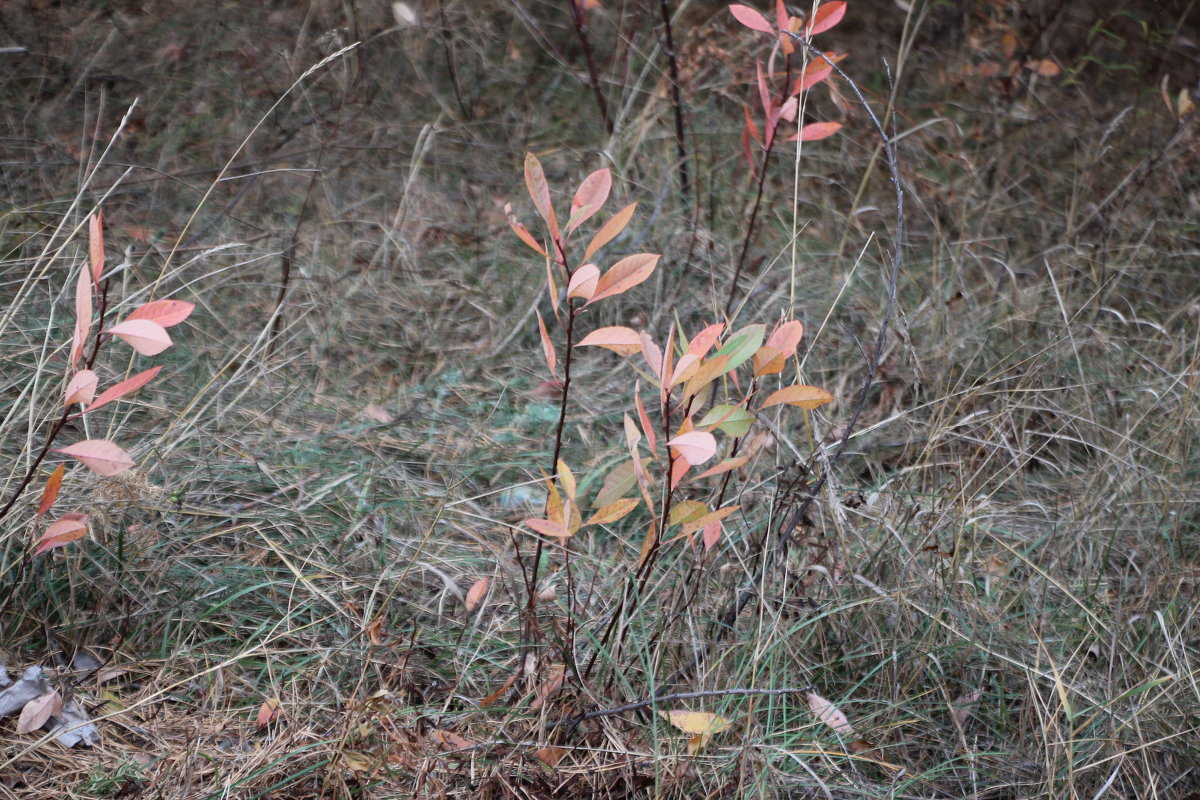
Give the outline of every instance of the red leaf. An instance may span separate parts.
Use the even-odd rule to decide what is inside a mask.
[[[152,356],[162,352],[172,344],[170,336],[162,326],[155,322],[143,319],[122,321],[105,332],[117,336],[141,355]]]
[[[716,520],[705,526],[702,533],[702,538],[706,552],[711,550],[719,540],[722,529],[722,524],[721,520]]]
[[[260,707],[256,719],[256,727],[263,728],[282,717],[284,712],[281,707],[281,703],[278,698],[272,697],[264,701]]]
[[[87,532],[87,515],[75,512],[68,512],[51,524],[39,540],[34,554],[37,555],[47,551],[67,544],[84,537]]]
[[[729,6],[729,10],[738,21],[745,26],[753,30],[769,33],[773,33],[773,28],[767,20],[760,12],[741,4],[734,4]]]
[[[134,466],[135,462],[130,457],[122,448],[106,440],[96,439],[82,441],[64,448],[54,450],[78,460],[94,472],[106,477],[119,474]]]
[[[85,369],[76,373],[69,382],[65,394],[64,406],[68,407],[77,403],[88,404],[94,397],[99,378],[94,371]]]
[[[818,122],[804,125],[798,133],[787,140],[790,141],[815,141],[827,138],[837,132],[842,127],[842,123],[836,122]]]
[[[593,264],[585,264],[577,269],[572,275],[568,285],[568,298],[580,298],[587,300],[591,298],[595,291],[600,274],[599,268]]]
[[[43,490],[35,520],[39,520],[52,507],[58,496],[65,471],[65,464],[60,464],[54,471],[48,480]]]
[[[833,67],[823,61],[812,61],[805,69],[803,73],[796,81],[790,93],[791,96],[795,96],[826,79],[832,73]]]
[[[98,209],[89,217],[89,260],[91,268],[91,276],[93,285],[98,285],[105,263],[103,231],[103,220],[102,211]]]
[[[679,435],[666,443],[670,446],[692,466],[698,465],[708,460],[715,454],[717,447],[715,437],[710,433],[699,431],[693,431]]]
[[[806,27],[805,36],[811,37],[828,30],[837,25],[842,19],[846,12],[846,2],[839,1],[827,3],[821,6]]]
[[[525,177],[527,188],[536,208],[549,227],[552,239],[557,240],[561,237],[557,221],[552,205],[549,189],[542,166],[536,157],[531,153],[527,153],[525,161]]]
[[[71,369],[75,367],[86,343],[90,331],[92,312],[92,284],[89,272],[81,268],[79,277],[77,282],[75,303],[76,309],[76,318],[70,356],[70,363]]]
[[[642,341],[640,336],[637,332],[625,327],[614,326],[600,328],[593,331],[586,336],[574,346],[599,346],[610,350],[623,356],[632,355],[642,351]]]
[[[621,294],[646,280],[653,272],[661,256],[657,254],[643,253],[629,256],[619,261],[599,279],[595,292],[586,305],[594,303],[601,299]]]
[[[84,409],[83,413],[88,413],[112,401],[138,390],[155,377],[161,370],[162,366],[156,366],[110,387]]]
[[[126,321],[138,319],[145,319],[156,323],[164,328],[168,328],[184,321],[194,311],[195,305],[189,302],[168,299],[148,302],[136,309],[126,317]]]
[[[544,322],[539,312],[535,311],[540,333],[542,347],[551,375],[554,376],[556,365],[556,356],[554,346],[550,339]]]
[[[609,169],[602,169],[593,173],[584,179],[573,199],[571,211],[566,230],[568,235],[584,222],[598,212],[605,202],[611,189],[611,173]]]
[[[601,248],[617,236],[627,225],[636,209],[637,203],[635,202],[620,210],[598,230],[588,245],[582,260],[587,261]]]
[[[670,487],[673,491],[682,480],[684,476],[691,467],[691,465],[683,455],[677,454],[672,461],[670,475]]]

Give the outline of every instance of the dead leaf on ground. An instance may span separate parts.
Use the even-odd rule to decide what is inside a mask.
[[[806,696],[811,711],[824,723],[842,736],[852,737],[856,736],[856,732],[845,714],[831,702],[814,692],[809,692]]]

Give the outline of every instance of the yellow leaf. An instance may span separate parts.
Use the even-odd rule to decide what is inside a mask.
[[[729,727],[730,721],[713,713],[682,710],[673,710],[668,712],[658,712],[674,726],[685,733],[693,735],[711,735],[722,731]]]

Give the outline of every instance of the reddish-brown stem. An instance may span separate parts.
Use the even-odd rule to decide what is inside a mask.
[[[561,392],[559,417],[555,434],[555,443],[549,471],[550,476],[556,476],[558,463],[563,445],[566,417],[570,391],[574,325],[579,310],[574,304],[572,299],[568,298],[566,302],[567,311],[565,328],[566,340],[566,348],[564,354],[564,376]],[[535,546],[533,561],[527,579],[526,633],[522,648],[522,657],[527,651],[530,642],[538,638],[538,628],[536,618],[537,584],[544,545],[543,540],[539,537]],[[565,272],[569,283],[572,272],[560,254],[559,264]],[[553,243],[554,252],[558,254],[565,253],[566,241]],[[525,659],[522,658],[521,670]]]
[[[603,123],[607,134],[612,135],[614,128],[600,84],[599,77],[587,32],[586,20],[577,0],[569,0],[568,4],[573,25],[580,41],[585,60],[590,82]]]
[[[691,196],[688,157],[685,140],[685,130],[676,52],[671,19],[672,14],[669,0],[660,0],[660,7],[664,28],[664,40],[669,72],[671,97],[674,115],[675,135],[681,195],[685,207],[690,205]]]
[[[12,509],[34,478],[40,465],[48,454],[56,438],[72,416],[69,407],[50,429],[41,451],[31,464],[23,478],[0,511],[0,519],[4,518]],[[97,330],[90,355],[84,361],[85,368],[91,369],[96,362],[102,342],[112,338]],[[107,298],[109,283],[106,279],[101,288],[100,296],[98,328],[102,328],[107,309]]]

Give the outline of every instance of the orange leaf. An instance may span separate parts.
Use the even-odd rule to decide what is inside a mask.
[[[582,260],[587,261],[601,248],[612,240],[625,228],[632,217],[637,205],[636,201],[619,211],[602,226],[589,243]]]
[[[646,412],[640,397],[640,393],[635,385],[635,405],[643,432],[646,436],[650,451],[653,453],[657,450],[656,435]]]
[[[78,460],[94,472],[106,477],[119,474],[134,466],[135,462],[130,457],[122,448],[106,440],[97,439],[82,441],[64,448],[54,450]]]
[[[54,471],[48,480],[43,490],[35,520],[39,520],[53,505],[56,500],[60,490],[63,477],[65,473],[65,464],[60,464]]]
[[[554,522],[547,519],[534,519],[532,518],[523,520],[523,524],[540,534],[554,538],[565,539],[569,538],[572,534],[562,522]]]
[[[89,219],[89,260],[91,268],[91,275],[93,284],[98,285],[105,263],[103,231],[103,217],[101,209],[97,209]]]
[[[811,410],[834,400],[831,394],[825,390],[815,386],[801,385],[793,385],[778,390],[770,394],[760,408],[764,408],[783,403]]]
[[[693,354],[702,358],[708,352],[724,330],[726,324],[722,323],[715,323],[708,326],[695,336],[691,340],[686,349],[688,354]]]
[[[481,578],[474,583],[467,592],[465,600],[465,604],[467,612],[472,612],[479,604],[484,597],[489,587],[489,582],[487,578]]]
[[[594,303],[603,298],[621,294],[646,280],[653,272],[661,256],[657,254],[641,253],[623,258],[611,267],[598,281],[596,291],[586,305]]]
[[[697,394],[706,386],[728,371],[730,360],[729,355],[715,355],[707,361],[687,380],[683,391],[686,398]]]
[[[88,413],[112,401],[138,390],[156,376],[163,367],[156,366],[110,387],[84,409],[83,413]]]
[[[272,697],[264,701],[261,705],[257,714],[256,721],[256,726],[262,728],[278,720],[284,713],[278,698]]]
[[[806,27],[805,36],[811,37],[828,30],[837,25],[842,19],[846,12],[846,2],[839,1],[827,3],[821,6]]]
[[[575,230],[578,226],[598,212],[605,202],[611,189],[612,178],[610,170],[606,168],[597,171],[588,176],[581,184],[572,201],[571,211],[566,230],[568,235]]]
[[[34,554],[38,555],[49,550],[65,545],[84,537],[87,532],[87,515],[76,512],[68,512],[50,525],[38,542]]]
[[[533,751],[531,755],[541,761],[549,767],[556,767],[561,761],[568,751],[566,748],[558,746],[547,746]]]
[[[479,707],[487,707],[493,704],[503,696],[513,685],[517,677],[517,673],[515,670],[500,688],[494,691],[479,701]]]
[[[749,462],[749,456],[739,456],[734,458],[726,459],[717,464],[705,471],[695,476],[693,480],[697,480],[719,474],[738,468]]]
[[[710,433],[699,431],[692,431],[676,437],[667,442],[668,446],[674,448],[678,454],[684,458],[690,466],[694,466],[700,464],[709,459],[715,454],[717,447],[715,437]]]
[[[574,346],[599,346],[624,356],[632,355],[642,351],[642,338],[636,331],[626,327],[613,326],[595,329]]]
[[[600,508],[588,519],[585,525],[602,524],[609,524],[618,521],[631,512],[637,507],[640,501],[638,498],[622,498]]]
[[[519,222],[513,213],[511,204],[505,204],[504,210],[510,227],[517,236],[526,244],[544,257],[548,257],[548,254],[544,247],[535,239],[523,223]]]
[[[171,346],[172,342],[169,335],[163,327],[155,322],[143,319],[122,321],[105,332],[117,336],[141,355],[152,356],[160,353]]]
[[[1055,77],[1062,73],[1061,67],[1056,63],[1049,59],[1042,59],[1032,63],[1031,67],[1039,76],[1046,77]]]
[[[138,319],[145,319],[156,323],[164,328],[168,328],[181,323],[194,311],[195,305],[189,302],[169,299],[149,302],[137,308],[126,317],[126,321]]]
[[[753,30],[769,33],[773,33],[773,28],[764,16],[759,12],[747,6],[739,4],[734,4],[729,6],[729,10],[738,22]]]
[[[537,319],[543,352],[551,374],[553,376],[555,372],[556,362],[556,356],[554,346],[550,339],[544,322],[539,312],[535,311]]]
[[[682,527],[681,532],[686,535],[698,531],[715,522],[719,522],[741,508],[740,504],[733,506],[727,506],[694,519],[685,522]]]
[[[78,372],[72,377],[66,389],[64,405],[68,407],[77,403],[87,404],[93,400],[98,382],[98,377],[94,371],[85,369]]]

